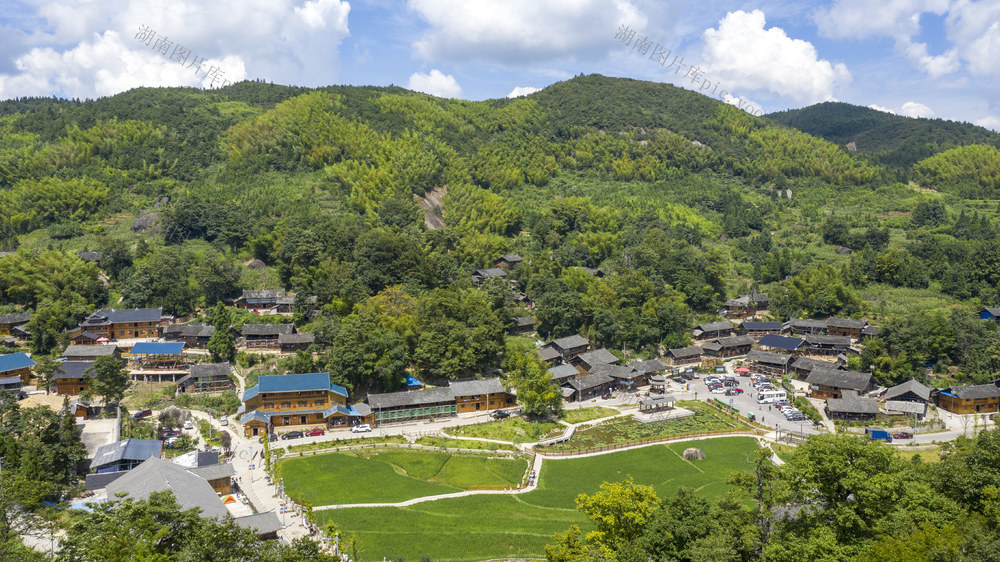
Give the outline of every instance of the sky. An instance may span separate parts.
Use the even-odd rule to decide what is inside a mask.
[[[0,0],[0,99],[34,96],[93,99],[144,86],[190,86],[214,88],[248,78],[298,86],[351,85],[396,85],[442,97],[476,100],[524,95],[579,74],[599,74],[668,83],[694,90],[759,114],[836,100],[911,117],[932,117],[972,123],[1000,131],[1000,9],[1000,0],[759,0],[753,3],[728,0],[69,0]]]

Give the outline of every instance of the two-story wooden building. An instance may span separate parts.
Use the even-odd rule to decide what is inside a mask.
[[[122,356],[121,350],[116,344],[94,345],[77,345],[71,344],[63,351],[63,358],[67,361],[94,361],[98,358],[104,356],[111,356],[121,360]]]
[[[452,381],[448,385],[453,392],[457,413],[494,410],[516,406],[516,396],[505,389],[499,378],[494,377],[489,379],[461,381]]]
[[[826,323],[826,331],[829,336],[845,336],[855,340],[861,339],[864,328],[869,324],[864,320],[860,320],[829,317]]]
[[[784,329],[780,322],[766,321],[743,321],[738,328],[737,334],[750,336],[754,341],[758,341],[763,337],[767,335],[780,335]]]
[[[107,340],[142,338],[159,338],[161,327],[167,323],[162,314],[162,308],[144,308],[142,309],[104,309],[96,311],[85,319],[74,332],[69,334],[71,338],[85,331]]]
[[[289,313],[293,312],[294,306],[294,297],[288,297],[283,289],[266,289],[264,290],[244,290],[241,296],[236,299],[234,303],[235,307],[246,310],[261,311],[276,313]]]
[[[995,383],[975,385],[950,387],[937,392],[937,406],[956,414],[968,414],[1000,411],[1000,388]]]
[[[280,337],[282,334],[286,335],[295,333],[293,324],[244,324],[241,331],[241,334],[248,349],[280,349]]]
[[[544,346],[553,349],[561,357],[563,361],[569,362],[579,355],[587,351],[589,347],[589,340],[581,335],[576,334],[556,339]]]
[[[668,349],[665,358],[668,363],[673,366],[687,366],[700,364],[703,353],[702,347],[698,346],[688,346],[690,347]]]
[[[747,354],[746,359],[752,372],[764,374],[772,376],[781,376],[789,373],[794,358],[792,355],[769,352],[758,350],[752,350]]]
[[[788,331],[795,335],[806,335],[825,334],[827,327],[826,321],[822,320],[804,319],[791,319],[788,323]]]
[[[186,347],[192,349],[205,349],[214,332],[214,327],[208,324],[198,323],[190,323],[186,324],[174,324],[162,327],[162,336],[165,341],[174,342],[184,342]]]
[[[731,336],[734,330],[733,325],[727,321],[719,321],[721,322],[704,323],[700,324],[692,331],[692,335],[695,339],[708,340]]]
[[[90,370],[93,365],[93,361],[66,361],[60,363],[53,374],[53,379],[56,389],[56,393],[62,395],[78,395],[88,388],[91,380],[96,373]]]
[[[740,319],[755,316],[758,312],[768,309],[769,305],[769,298],[765,295],[760,293],[756,293],[751,295],[741,295],[736,298],[726,301],[723,313],[726,318],[733,319]]]
[[[810,385],[813,398],[842,398],[844,390],[850,390],[862,394],[874,388],[874,381],[871,373],[860,373],[851,371],[814,369],[806,378],[805,382]]]
[[[259,377],[258,384],[244,391],[243,404],[238,413],[242,414],[240,420],[247,437],[254,437],[276,429],[327,424],[337,418],[346,420],[350,411],[347,407],[348,392],[344,387],[331,383],[329,373],[320,373],[277,375],[267,375]]]
[[[705,354],[718,358],[725,358],[746,355],[751,349],[754,342],[749,336],[732,336],[734,337],[720,338],[712,342],[706,343],[701,346]]]
[[[234,389],[235,385],[230,377],[232,369],[228,362],[221,363],[197,364],[191,365],[189,374],[176,381],[176,392],[190,394],[216,392],[221,392]]]
[[[29,384],[32,374],[32,370],[36,363],[22,351],[14,354],[0,355],[0,389],[7,390],[16,391]]]
[[[19,336],[23,331],[15,331],[15,328],[26,325],[30,321],[31,315],[27,312],[7,314],[0,314],[0,337],[14,336],[15,337]]]

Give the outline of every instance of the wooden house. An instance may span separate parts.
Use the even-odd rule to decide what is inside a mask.
[[[221,392],[236,389],[230,375],[232,368],[228,362],[222,363],[200,364],[192,365],[188,374],[177,381],[176,388],[177,393],[195,394],[213,392]]]
[[[36,364],[32,359],[22,352],[0,355],[0,389],[5,390],[16,391],[29,384],[32,374],[32,370]]]
[[[509,269],[514,267],[524,261],[520,255],[516,254],[509,255],[504,255],[495,263],[495,267],[500,268]]]
[[[93,365],[93,361],[65,361],[60,363],[53,374],[53,381],[55,385],[57,394],[64,395],[78,395],[88,388],[89,388],[90,380],[97,374],[90,370]]]
[[[348,393],[344,387],[331,383],[329,373],[318,373],[260,376],[256,385],[245,391],[242,398],[243,404],[238,413],[242,414],[240,420],[247,437],[256,437],[261,434],[270,432],[279,427],[310,426],[325,424],[336,418],[347,419],[349,411],[346,404]]]
[[[749,336],[732,336],[734,337],[720,338],[712,342],[706,343],[701,346],[705,354],[718,358],[726,358],[746,355],[751,349],[754,342]]]
[[[584,352],[572,359],[571,364],[585,372],[590,372],[595,366],[603,364],[618,364],[620,361],[618,357],[605,348]]]
[[[739,326],[737,331],[738,335],[746,335],[751,337],[754,341],[758,341],[763,337],[767,335],[780,335],[783,330],[782,324],[778,322],[750,321],[744,321]]]
[[[474,271],[471,276],[472,282],[476,285],[481,285],[485,280],[496,277],[506,279],[508,275],[504,269],[497,267],[492,268],[480,269]]]
[[[871,373],[861,373],[849,371],[813,369],[804,381],[810,385],[812,396],[816,398],[841,398],[845,390],[853,391],[859,394],[866,392],[874,388],[874,381]]]
[[[839,420],[865,421],[874,419],[879,412],[879,408],[875,400],[867,398],[858,397],[858,393],[852,390],[843,390],[841,398],[831,398],[827,400],[825,411],[830,419]]]
[[[768,352],[759,350],[751,350],[746,357],[750,369],[754,372],[774,376],[781,376],[786,374],[791,370],[791,366],[794,359],[792,355]]]
[[[995,383],[968,386],[953,386],[937,392],[937,406],[955,414],[967,414],[1000,411],[1000,388]]]
[[[927,411],[927,403],[901,400],[885,400],[883,408],[886,415],[914,417],[918,420],[923,420]]]
[[[691,346],[682,348],[668,349],[664,359],[671,365],[676,366],[683,366],[700,364],[703,353],[702,347],[698,346]]]
[[[67,361],[94,361],[98,358],[104,356],[112,356],[120,360],[122,359],[121,349],[116,344],[94,345],[76,345],[70,344],[63,352],[63,358]]]
[[[792,366],[794,372],[799,379],[804,378],[815,369],[826,370],[833,370],[840,369],[840,365],[831,362],[818,359],[803,357],[798,357],[793,361]]]
[[[535,332],[538,321],[535,317],[529,316],[524,316],[520,317],[517,317],[512,320],[513,325],[511,330],[512,334],[517,335],[529,334]]]
[[[647,384],[649,375],[646,373],[638,370],[631,364],[627,365],[599,364],[590,371],[590,374],[604,374],[614,379],[617,388],[629,390],[633,389],[638,386]]]
[[[263,311],[275,313],[289,313],[293,312],[294,304],[294,297],[289,297],[283,289],[266,289],[264,290],[244,290],[241,296],[235,299],[234,306],[241,309],[256,311]]]
[[[208,324],[200,323],[191,323],[187,324],[173,324],[162,327],[162,337],[165,341],[178,342],[184,342],[186,348],[197,349],[205,349],[214,332],[214,327]]]
[[[613,378],[606,374],[600,373],[595,373],[579,378],[566,381],[565,386],[569,392],[564,392],[564,398],[568,401],[580,401],[599,396],[614,389],[616,382]]]
[[[96,342],[100,342],[105,337],[108,341],[118,339],[159,338],[161,327],[169,321],[163,317],[162,308],[143,308],[141,309],[101,309],[89,316],[78,326],[79,334],[70,334],[70,336],[79,335],[86,331],[98,336]]]
[[[889,388],[883,396],[883,399],[887,401],[906,401],[928,404],[931,400],[932,389],[913,379],[912,379],[898,385]]]
[[[723,313],[726,318],[735,319],[740,319],[755,316],[759,311],[768,309],[769,303],[769,298],[765,295],[760,293],[756,293],[752,295],[741,295],[736,298],[726,301]]]
[[[703,323],[698,325],[692,332],[693,338],[703,340],[711,340],[731,336],[734,330],[732,324],[727,321],[719,321],[721,322]]]
[[[825,333],[827,326],[826,321],[809,319],[793,319],[788,322],[788,331],[795,335],[815,335]]]
[[[565,381],[576,378],[581,377],[581,372],[571,365],[567,364],[563,364],[553,367],[552,367],[547,370],[553,382],[562,385]]]
[[[181,355],[185,345],[184,342],[138,342],[129,350],[130,361],[135,368],[144,369],[179,369],[182,363]]]
[[[851,338],[847,336],[817,335],[807,335],[803,337],[805,341],[810,347],[810,353],[821,355],[836,355],[848,352],[851,345]]]
[[[289,334],[279,334],[278,337],[279,350],[283,353],[293,353],[299,350],[305,350],[314,343],[315,337],[313,333],[300,332]]]
[[[830,317],[826,323],[826,333],[830,336],[845,336],[855,340],[861,339],[863,330],[869,324],[864,320],[859,320]]]
[[[555,339],[547,345],[557,352],[563,361],[571,361],[579,355],[587,351],[589,347],[589,340],[582,336],[575,334],[566,337]]]
[[[415,391],[375,394],[369,394],[366,399],[377,424],[457,415],[457,407],[453,390],[449,386]]]
[[[558,351],[552,346],[546,346],[536,351],[536,352],[539,359],[544,362],[551,365],[555,365],[561,362],[562,357]]]
[[[450,381],[449,386],[453,394],[458,413],[493,410],[516,406],[516,396],[505,389],[499,378],[494,377],[489,379],[460,381]]]
[[[280,336],[283,334],[292,334],[295,330],[293,324],[244,324],[241,331],[242,337],[248,349],[278,349],[280,346]]]
[[[27,312],[7,314],[0,314],[0,337],[12,336],[17,337],[25,332],[15,332],[15,328],[26,325],[30,320],[31,314]],[[24,339],[19,337],[18,339]]]
[[[767,334],[758,340],[758,345],[761,349],[777,353],[786,353],[796,355],[808,351],[810,347],[803,338],[791,337],[772,334]]]

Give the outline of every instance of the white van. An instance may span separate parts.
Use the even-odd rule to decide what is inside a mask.
[[[758,404],[768,404],[787,400],[787,393],[783,390],[763,390],[758,393],[757,400]]]

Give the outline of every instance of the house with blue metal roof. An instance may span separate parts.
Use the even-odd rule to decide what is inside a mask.
[[[12,354],[0,355],[0,389],[17,391],[22,387],[28,385],[30,380],[32,369],[36,364],[32,359],[22,352]]]
[[[129,350],[131,364],[138,368],[164,368],[177,369],[181,364],[181,354],[185,346],[185,342],[138,342]]]
[[[243,394],[240,421],[248,438],[272,432],[279,428],[285,428],[328,425],[346,421],[352,412],[347,405],[348,392],[344,387],[330,382],[329,372],[317,373],[259,376],[258,384],[246,390]]]

